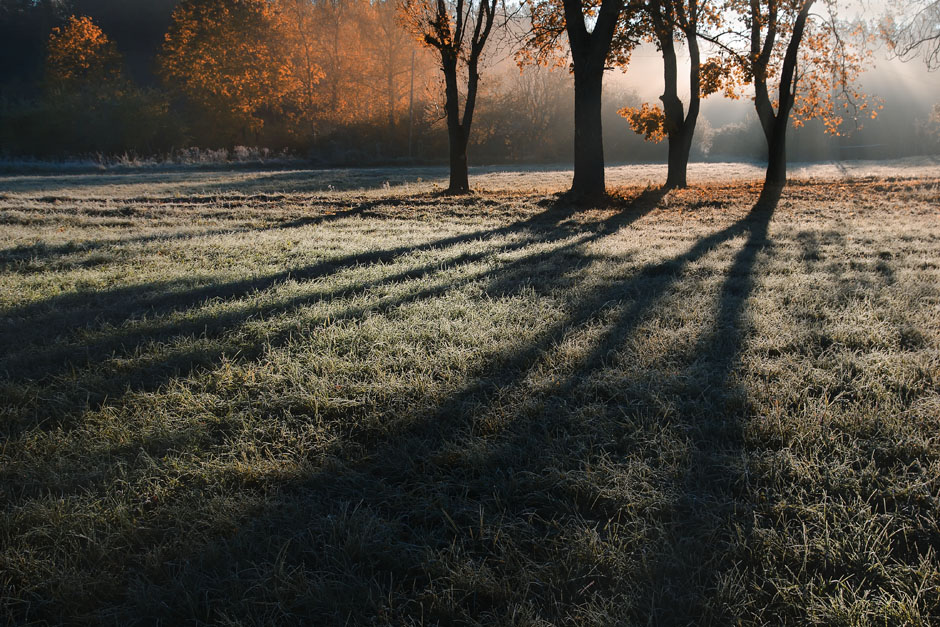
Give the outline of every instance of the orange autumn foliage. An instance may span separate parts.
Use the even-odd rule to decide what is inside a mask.
[[[71,91],[92,89],[102,91],[103,87],[116,85],[123,80],[122,59],[115,46],[97,25],[88,17],[72,15],[64,26],[53,28],[49,39],[46,63],[46,82],[53,89],[63,89]]]
[[[168,85],[207,113],[212,120],[229,120],[221,125],[258,133],[269,119],[282,120],[288,135],[304,141],[354,125],[383,123],[394,126],[407,108],[412,51],[417,47],[398,23],[393,0],[183,0],[175,11],[160,59],[160,74]],[[420,88],[428,73],[427,55],[419,54],[416,65],[417,83]]]
[[[618,115],[625,118],[633,131],[644,136],[646,140],[658,143],[667,138],[665,114],[661,106],[643,103],[640,108],[632,107],[623,107],[617,111]]]
[[[757,100],[770,100],[762,107],[768,111],[778,110],[780,102],[763,94],[779,92],[782,65],[798,13],[807,6],[817,5],[809,15],[799,47],[793,83],[789,88],[793,99],[790,114],[794,127],[799,127],[812,119],[820,119],[827,134],[836,135],[861,128],[864,119],[874,119],[882,108],[881,102],[860,91],[856,86],[857,78],[873,65],[872,38],[860,24],[852,25],[839,19],[837,3],[833,0],[760,0],[727,0],[725,7],[727,13],[737,15],[740,22],[752,32],[753,47],[734,50],[726,46],[723,55],[733,74],[725,84],[727,96],[740,97],[740,86],[751,86],[758,90]]]
[[[263,126],[262,111],[277,107],[282,97],[290,88],[290,78],[282,69],[276,33],[276,20],[273,6],[266,0],[183,0],[175,10],[160,58],[160,73],[165,82],[214,115],[229,118],[245,130],[258,131]]]

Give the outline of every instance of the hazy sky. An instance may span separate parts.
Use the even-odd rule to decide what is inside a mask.
[[[905,63],[895,60],[889,60],[886,49],[874,52],[875,67],[860,78],[861,83],[868,93],[885,99],[888,107],[891,99],[905,96],[922,104],[927,111],[933,103],[940,103],[940,71],[928,73],[923,62],[917,59]],[[626,74],[617,70],[609,72],[604,81],[610,87],[635,91],[644,102],[658,103],[664,87],[662,58],[653,45],[645,45],[635,51]],[[703,113],[714,126],[720,126],[748,114],[754,109],[751,100],[731,101],[716,93],[703,102]],[[686,62],[680,70],[680,96],[688,97],[688,55],[680,50],[680,58]]]

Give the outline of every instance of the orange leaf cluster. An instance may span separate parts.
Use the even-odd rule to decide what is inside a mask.
[[[48,85],[54,89],[99,89],[108,85],[116,85],[123,77],[121,56],[114,45],[101,30],[89,17],[71,16],[64,26],[54,28],[49,39],[46,63],[46,78]]]
[[[275,19],[273,6],[266,0],[183,0],[173,14],[173,20],[165,39],[160,71],[165,80],[176,87],[190,99],[216,114],[238,119],[248,130],[259,130],[263,123],[259,114],[264,108],[275,106],[289,86],[279,69],[279,58],[274,37]]]
[[[643,103],[641,108],[625,107],[618,110],[618,114],[627,119],[633,131],[644,136],[646,140],[657,143],[662,141],[667,137],[665,113],[660,106]]]

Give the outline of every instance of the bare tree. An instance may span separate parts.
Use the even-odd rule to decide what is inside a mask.
[[[445,84],[445,114],[447,122],[449,146],[450,180],[447,194],[464,194],[469,192],[467,148],[473,118],[480,78],[480,67],[482,55],[494,25],[499,0],[406,0],[403,6],[406,21],[424,44],[438,50]],[[466,88],[462,115],[459,84],[462,70],[466,70]]]
[[[905,61],[921,56],[931,71],[940,67],[940,0],[906,0],[898,8],[902,10],[898,17],[890,16],[884,21],[882,31],[896,56]]]

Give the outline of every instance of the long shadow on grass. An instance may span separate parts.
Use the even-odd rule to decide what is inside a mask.
[[[71,425],[74,412],[118,399],[129,390],[155,390],[174,377],[184,377],[199,367],[210,367],[224,357],[236,357],[243,361],[257,358],[263,351],[285,345],[296,331],[295,324],[269,332],[262,338],[237,334],[249,321],[281,315],[311,304],[367,296],[369,291],[415,283],[405,294],[393,295],[331,311],[305,320],[306,329],[360,318],[369,313],[386,313],[400,306],[436,297],[472,282],[488,283],[490,291],[505,292],[524,284],[542,263],[566,254],[567,266],[557,279],[591,261],[578,252],[580,247],[635,220],[654,207],[647,193],[624,205],[622,212],[595,229],[584,230],[561,224],[570,213],[560,206],[511,225],[438,240],[430,243],[381,251],[366,257],[374,263],[394,261],[419,250],[442,250],[466,242],[512,236],[516,239],[476,252],[465,252],[367,281],[358,280],[348,285],[310,292],[221,310],[181,310],[184,315],[160,317],[122,325],[96,319],[98,330],[86,329],[70,344],[58,338],[46,349],[38,323],[35,340],[21,328],[9,333],[9,349],[0,364],[8,383],[34,381],[46,386],[61,375],[78,374],[75,383],[50,387],[57,390],[55,403],[39,403],[26,421],[8,425],[6,438],[40,424],[49,429]],[[268,288],[299,275],[310,278],[357,265],[363,258],[349,255],[342,262],[316,266],[308,272],[283,273],[254,283]],[[447,275],[497,255],[519,251],[534,245],[555,247],[521,256],[453,279]],[[93,368],[98,361],[118,359],[115,366]],[[234,294],[248,296],[242,284]],[[179,339],[183,347],[166,349]],[[192,293],[176,301],[192,301]],[[233,286],[224,286],[225,293],[230,293]],[[157,357],[147,357],[155,349]],[[151,306],[154,299],[143,299]]]
[[[54,486],[45,482],[50,473],[40,468],[9,467],[3,470],[1,485],[5,486],[4,500],[8,505],[25,503],[52,490],[63,496],[93,493],[98,485],[108,484],[109,477],[123,473],[129,460],[174,458],[177,452],[207,436],[209,440],[196,445],[212,448],[231,434],[223,425],[219,428],[193,423],[191,431],[163,432],[157,435],[148,434],[138,439],[124,442],[110,449],[106,447],[86,452],[94,456],[93,469],[82,467],[81,458],[56,460]],[[564,254],[569,267],[552,275],[553,280],[560,280],[590,260],[588,256],[575,254],[579,246],[617,230],[639,218],[652,204],[646,203],[636,212],[628,203],[620,214],[593,229],[572,229],[559,223],[568,215],[562,208],[555,208],[533,223],[538,236],[523,239],[530,244],[558,245],[552,249],[532,254],[487,271],[474,278],[485,283],[496,294],[505,294],[524,284],[534,268],[556,255]],[[27,395],[45,405],[49,419],[42,423],[42,428],[61,426],[56,420],[55,413],[72,411],[69,400],[59,398],[49,389],[41,389]],[[183,521],[172,511],[146,501],[139,515],[153,514],[148,523],[161,528],[173,529]],[[405,302],[413,302],[443,294],[459,285],[445,280],[441,285],[421,290],[396,301],[382,304],[381,311]],[[99,380],[82,381],[83,393],[96,392],[95,387],[112,383],[117,389],[130,383],[127,371],[113,373],[115,381]],[[55,600],[35,593],[25,595],[34,600],[33,615],[51,612],[50,616],[55,616]],[[184,355],[178,374],[184,374],[195,365]],[[345,313],[350,318],[363,316],[365,309],[359,308]],[[326,415],[326,420],[350,419],[350,413],[342,415]],[[352,437],[368,440],[375,434],[353,432]],[[190,486],[183,483],[179,495],[189,494]],[[273,343],[289,341],[289,334],[284,334]],[[148,388],[157,385],[166,379],[148,381]],[[17,430],[6,424],[7,437]],[[59,430],[56,437],[68,437],[67,431]],[[503,252],[506,247],[499,247],[493,253]]]
[[[401,246],[345,255],[304,266],[287,269],[264,277],[220,283],[211,281],[211,277],[145,283],[106,290],[68,292],[26,305],[9,309],[4,314],[6,324],[0,337],[0,353],[25,346],[56,342],[60,339],[49,333],[49,329],[65,329],[69,331],[87,326],[117,325],[140,316],[185,311],[210,299],[234,299],[265,290],[290,280],[309,281],[326,277],[346,269],[367,265],[388,263],[413,253],[446,248],[473,241],[500,237],[535,228],[533,238],[537,239],[541,230],[544,237],[545,215],[539,214],[528,219],[505,226],[479,230],[415,245]],[[305,222],[278,227],[284,229],[304,226]],[[361,213],[364,209],[358,206],[350,212]]]
[[[739,416],[728,413],[725,399],[736,396],[729,379],[743,344],[744,303],[754,287],[753,269],[765,239],[771,212],[754,210],[746,219],[694,243],[685,253],[645,268],[568,304],[569,316],[539,332],[533,341],[510,352],[493,351],[460,389],[394,431],[341,429],[359,453],[329,460],[310,476],[282,482],[262,507],[246,512],[236,532],[181,543],[163,567],[145,566],[132,557],[128,574],[134,581],[126,598],[106,601],[125,605],[107,610],[110,616],[213,620],[260,610],[272,620],[353,623],[374,619],[383,622],[505,622],[512,617],[586,623],[593,616],[596,622],[643,622],[644,611],[664,622],[693,621],[722,562],[714,557],[722,545],[697,547],[702,564],[689,573],[658,563],[656,549],[644,563],[641,544],[627,536],[631,502],[612,497],[597,485],[571,483],[567,477],[586,476],[641,444],[624,431],[650,417],[647,400],[627,394],[597,395],[591,383],[606,361],[671,292],[686,267],[737,236],[747,235],[747,242],[735,258],[719,298],[715,329],[701,338],[690,360],[711,373],[706,394],[727,425],[698,414],[675,419],[688,431],[693,463],[675,482],[678,496],[665,512],[640,512],[639,522],[661,515],[666,532],[645,539],[681,548],[726,532],[728,492],[736,468],[720,464],[740,452]],[[514,409],[510,398],[564,341],[590,325],[610,319],[595,347],[571,366],[560,392],[541,392]],[[589,234],[540,255],[539,262],[565,255],[566,263],[580,258],[581,268],[595,260],[577,248],[614,232],[636,218],[627,214],[614,217]],[[515,276],[489,273],[487,289],[495,295],[511,292],[533,267],[526,261],[513,269]],[[173,506],[156,509],[150,525],[181,526]],[[623,555],[602,553],[605,542],[623,545]],[[319,418],[339,425],[351,415],[341,412]],[[111,453],[122,457],[148,444],[141,442]],[[660,603],[647,604],[655,584],[660,587]],[[179,502],[189,501],[190,488],[182,486]],[[639,564],[635,568],[614,563],[620,558]],[[679,592],[685,584],[696,590],[689,597]],[[709,478],[699,478],[697,464],[702,463]],[[559,275],[537,277],[537,281],[558,281]],[[188,512],[191,517],[208,516],[208,510]],[[504,403],[511,415],[499,418]],[[630,573],[647,579],[627,581]]]
[[[747,302],[755,288],[758,256],[769,247],[768,227],[778,199],[772,199],[756,205],[751,213],[744,244],[735,256],[719,293],[713,329],[700,337],[692,354],[692,362],[686,370],[688,406],[696,408],[682,419],[690,447],[688,468],[676,485],[676,497],[666,529],[664,556],[650,568],[649,604],[640,604],[638,617],[647,616],[654,624],[689,624],[701,621],[716,624],[737,623],[736,607],[720,594],[721,575],[732,572],[745,557],[734,552],[736,531],[749,527],[751,520],[745,482],[743,428],[751,413],[746,394],[734,381],[733,374],[740,361],[748,335]]]
[[[116,238],[75,241],[52,245],[43,242],[0,249],[0,272],[19,272],[25,262],[36,261],[43,265],[32,272],[41,272],[46,270],[45,264],[68,256],[110,249],[116,246],[129,246],[159,242],[178,242],[219,235],[231,235],[284,230],[325,224],[352,217],[371,217],[376,208],[399,204],[431,206],[439,204],[439,200],[431,198],[408,197],[403,199],[388,198],[352,203],[327,199],[300,198],[298,202],[307,210],[312,206],[339,209],[332,212],[283,220],[264,226],[239,226],[191,231],[180,233],[163,233]],[[165,203],[171,205],[209,205],[217,209],[222,201],[216,196],[194,198],[142,198],[128,199],[126,203]],[[228,199],[231,204],[241,207],[248,203],[258,203],[258,197],[249,196],[244,198]],[[82,199],[82,203],[96,204],[105,203],[108,199]],[[263,196],[265,202],[276,202],[285,196]],[[54,197],[37,199],[41,201],[56,202],[62,199]]]
[[[740,414],[728,410],[727,399],[737,397],[729,380],[743,344],[744,303],[754,287],[753,270],[766,236],[771,210],[756,208],[746,219],[696,242],[688,251],[570,303],[570,315],[540,332],[532,342],[510,353],[494,352],[463,387],[395,432],[343,430],[358,443],[355,457],[333,459],[313,475],[284,483],[263,507],[250,512],[232,537],[218,539],[165,569],[140,570],[127,612],[153,612],[171,621],[194,611],[210,622],[225,613],[272,607],[280,620],[316,619],[320,622],[405,621],[491,623],[523,618],[553,622],[655,623],[696,622],[722,565],[721,542],[700,547],[682,561],[692,572],[660,563],[660,557],[730,533],[728,504],[737,469],[723,462],[740,455]],[[624,394],[600,395],[591,387],[606,360],[664,300],[688,265],[738,236],[748,236],[720,292],[715,328],[700,339],[691,358],[695,372],[709,371],[705,406],[717,410],[676,417],[662,428],[688,432],[691,463],[671,483],[675,497],[636,514],[630,498],[617,497],[601,483],[573,481],[611,465],[634,463],[631,454],[654,455],[628,427],[649,431],[657,415],[648,399],[633,397],[629,380]],[[521,404],[512,397],[526,392],[527,380],[565,340],[605,316],[610,303],[619,303],[614,318],[590,352],[571,366],[561,392],[540,392]],[[633,530],[648,524],[660,531]],[[698,407],[699,397],[683,400]],[[184,607],[181,597],[196,602]]]

